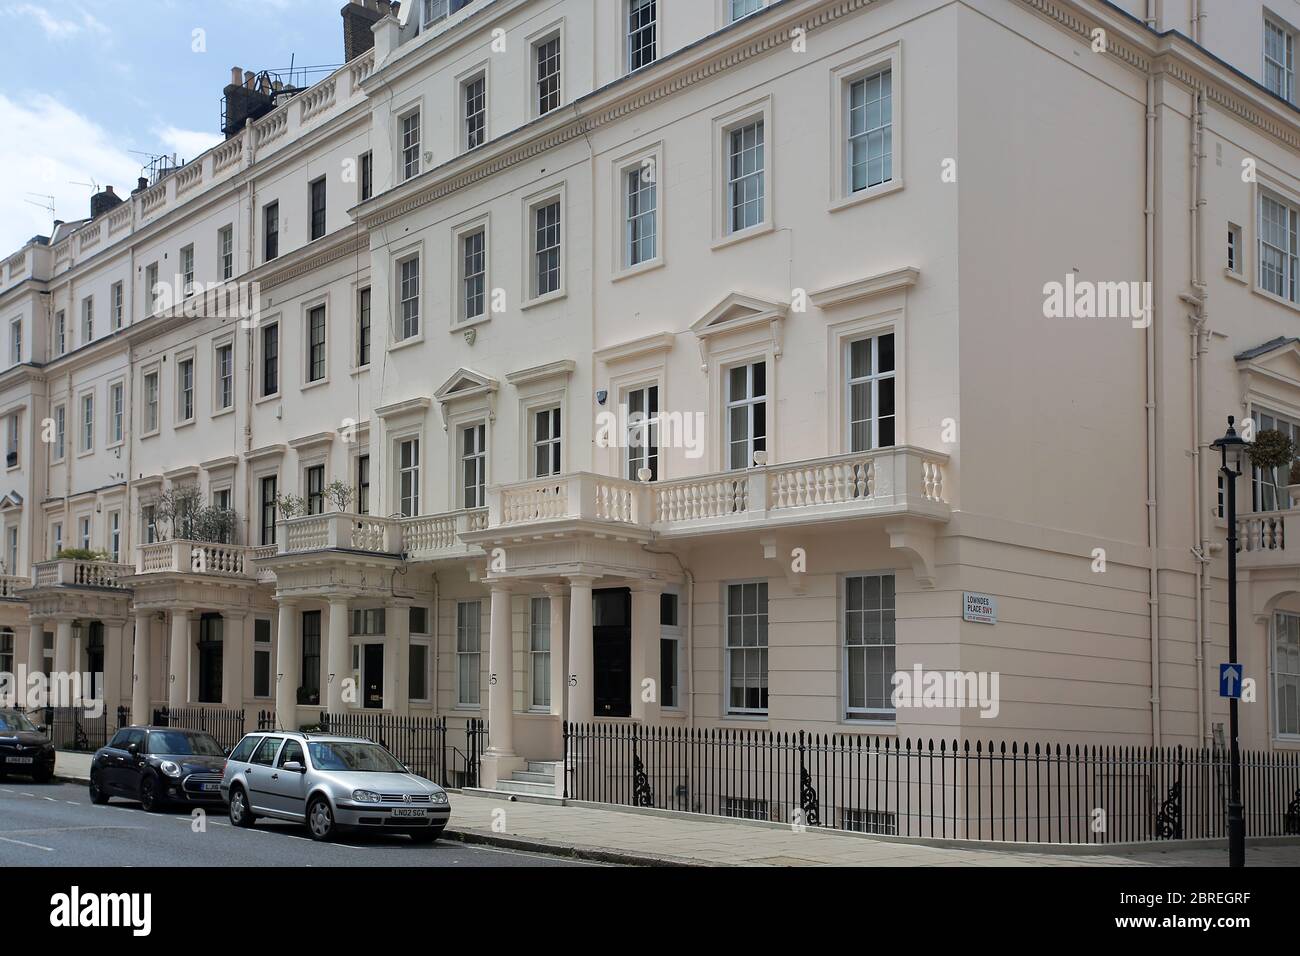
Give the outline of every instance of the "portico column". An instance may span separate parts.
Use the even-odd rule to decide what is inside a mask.
[[[56,619],[54,664],[50,691],[57,693],[57,688],[72,689],[68,677],[74,669],[73,629],[74,619],[67,617]],[[75,701],[58,699],[50,702],[55,706],[66,707],[73,706]]]
[[[299,644],[298,609],[297,602],[283,599],[279,602],[276,644],[276,664],[277,680],[275,693],[276,709],[276,722],[281,729],[297,730],[297,689],[300,683],[301,656]]]
[[[247,617],[243,611],[230,611],[222,613],[222,706],[229,709],[242,709],[244,704],[244,676],[247,634],[245,625]]]
[[[330,596],[328,603],[328,634],[326,686],[327,712],[332,713],[342,713],[347,707],[344,698],[344,681],[352,676],[348,656],[349,645],[348,634],[348,599],[344,596]]]
[[[573,576],[569,578],[570,588],[570,601],[568,705],[568,718],[571,723],[591,723],[594,715],[594,657],[592,623],[592,586],[595,578],[588,576]]]
[[[494,581],[491,585],[488,708],[489,753],[504,757],[514,756],[513,735],[514,659],[513,654],[511,592],[509,585]]]
[[[102,685],[102,694],[106,725],[110,730],[117,727],[117,712],[122,703],[123,694],[122,677],[124,668],[126,625],[126,619],[104,621],[105,638],[104,659],[104,671]]]
[[[152,612],[136,611],[133,644],[133,675],[131,717],[133,723],[138,724],[150,723],[151,717],[150,709],[151,671],[151,640]]]
[[[550,604],[550,713],[564,721],[567,711],[568,619],[568,587],[564,585],[544,585]]]
[[[43,673],[45,669],[44,652],[44,643],[45,623],[44,619],[33,619],[28,629],[27,646],[27,666],[29,675],[39,672]]]
[[[34,624],[16,624],[12,628],[14,639],[14,670],[16,675],[19,665],[25,666],[30,673],[34,669],[30,662],[31,647],[29,638],[30,632],[34,629]]]
[[[396,714],[409,714],[410,607],[406,604],[391,603],[385,607],[385,653],[391,664],[385,666],[384,705]]]
[[[660,710],[659,638],[660,598],[663,587],[658,581],[636,581],[631,587],[631,679],[632,683],[631,716],[646,723],[658,722]]]
[[[181,608],[171,610],[171,623],[169,653],[168,709],[183,709],[187,703],[189,691],[190,613],[188,609]]]

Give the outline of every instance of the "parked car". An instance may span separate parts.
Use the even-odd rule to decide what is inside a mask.
[[[32,777],[38,783],[46,783],[53,777],[55,762],[55,748],[43,725],[37,725],[25,714],[16,710],[0,709],[0,780],[13,773]]]
[[[91,761],[89,791],[92,803],[105,804],[114,796],[138,800],[145,811],[156,812],[171,804],[219,804],[222,798],[220,787],[225,751],[210,734],[185,729],[148,726],[132,726],[118,730],[108,745],[96,751]]]
[[[329,841],[342,830],[382,830],[409,834],[417,842],[431,843],[441,835],[450,817],[450,803],[444,789],[413,773],[381,745],[367,739],[315,733],[278,731],[247,734],[230,754],[221,781],[221,794],[229,806],[230,823],[238,827],[251,827],[259,815],[305,823],[313,839]]]

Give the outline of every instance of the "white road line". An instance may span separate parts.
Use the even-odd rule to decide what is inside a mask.
[[[49,852],[53,852],[53,848],[27,842],[0,837],[0,842],[4,842],[23,846]]]

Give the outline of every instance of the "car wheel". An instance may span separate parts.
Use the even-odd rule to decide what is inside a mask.
[[[229,818],[232,825],[236,827],[246,828],[254,826],[255,819],[248,802],[247,797],[242,787],[236,786],[231,789],[229,812]]]
[[[41,769],[35,771],[33,775],[34,782],[41,785],[49,783],[53,776],[53,769]]]
[[[411,838],[414,843],[423,844],[432,844],[440,837],[443,831],[443,827],[431,827],[425,830],[413,831],[410,834]]]
[[[109,802],[109,796],[102,788],[99,781],[98,775],[92,774],[90,779],[89,788],[89,794],[92,804],[101,805],[105,804]]]
[[[140,785],[140,801],[142,809],[149,813],[159,812],[163,807],[163,802],[158,790],[158,782],[155,776],[149,775],[143,778]]]
[[[318,796],[312,800],[308,808],[307,816],[308,828],[313,839],[324,842],[332,840],[337,835],[337,829],[329,802],[325,797]]]

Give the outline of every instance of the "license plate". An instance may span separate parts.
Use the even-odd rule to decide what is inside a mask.
[[[202,791],[207,792],[219,791],[219,783],[203,783],[201,786]]]
[[[5,759],[9,763],[30,765],[34,763],[34,758],[30,757],[18,757],[10,756]]]
[[[427,810],[423,809],[409,808],[397,808],[392,811],[393,817],[405,817],[422,818],[427,815]]]

